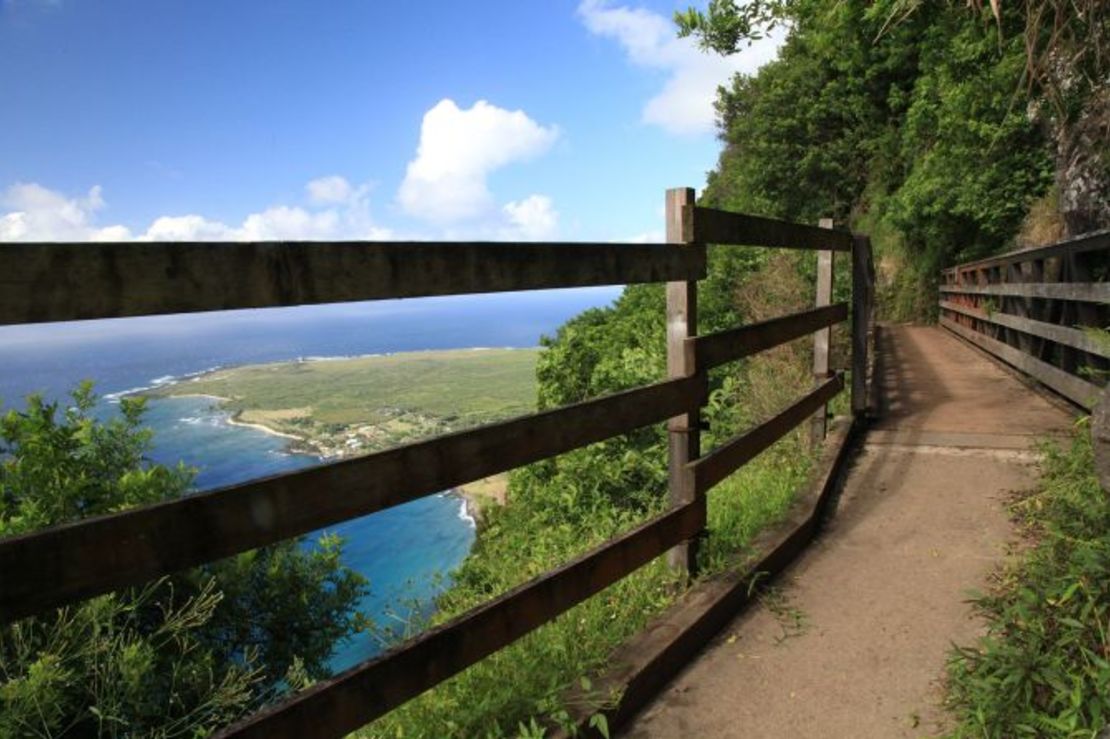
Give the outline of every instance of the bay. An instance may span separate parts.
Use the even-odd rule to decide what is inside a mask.
[[[607,305],[619,295],[620,287],[435,298],[6,327],[0,327],[0,409],[22,407],[22,399],[32,392],[62,402],[78,381],[92,380],[103,399],[96,415],[110,417],[119,394],[184,378],[218,367],[316,357],[354,356],[420,350],[483,347],[533,347],[569,318],[589,308]],[[436,594],[450,584],[450,572],[463,561],[475,539],[474,527],[460,499],[446,491],[327,529],[346,538],[343,562],[368,578],[371,590],[358,607],[378,624],[404,632],[410,618],[418,622],[430,613]],[[151,460],[168,465],[183,461],[197,470],[196,490],[211,489],[320,463],[316,456],[289,453],[286,439],[252,428],[231,425],[212,399],[185,397],[151,401],[144,421],[155,432]],[[376,653],[382,647],[377,637],[362,633],[339,647],[331,662],[334,669],[342,670]]]

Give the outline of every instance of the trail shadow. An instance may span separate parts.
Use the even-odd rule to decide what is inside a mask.
[[[879,334],[877,344],[876,381],[880,383],[878,418],[873,427],[877,429],[897,428],[899,432],[899,446],[879,445],[866,447],[866,433],[845,478],[845,484],[826,523],[828,531],[850,531],[856,523],[866,518],[875,507],[899,492],[897,486],[885,487],[879,481],[904,479],[914,456],[904,450],[906,446],[916,446],[923,432],[916,422],[928,417],[934,407],[952,398],[928,353],[921,345],[919,332],[889,326]]]

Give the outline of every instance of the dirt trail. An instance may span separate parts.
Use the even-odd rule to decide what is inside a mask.
[[[781,577],[772,595],[740,616],[623,733],[630,737],[882,738],[932,736],[944,727],[945,717],[939,706],[946,655],[952,643],[970,643],[980,630],[965,601],[970,590],[985,587],[989,573],[1004,556],[1013,533],[1004,509],[1006,494],[1035,484],[1032,447],[1037,438],[1067,432],[1069,415],[939,327],[894,327],[886,329],[880,351],[885,407],[882,420],[873,427],[851,469],[836,514],[823,536]]]

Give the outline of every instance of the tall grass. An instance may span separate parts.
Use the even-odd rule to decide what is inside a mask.
[[[639,631],[682,593],[678,578],[661,557],[524,638],[405,705],[360,732],[365,737],[460,737],[537,736],[542,726],[567,722],[572,708],[576,715],[599,708],[616,697],[594,694],[581,680],[604,666],[613,649]],[[539,499],[514,500],[511,486],[509,505],[491,511],[473,552],[439,602],[438,621],[457,615],[626,531],[665,509],[666,470],[661,436],[655,444],[635,452],[630,446],[598,444],[568,454],[580,456],[567,468],[581,471],[584,479],[562,476],[548,480]],[[806,480],[811,466],[805,426],[780,441],[708,493],[707,536],[701,553],[704,577],[736,565],[757,533],[783,517]],[[714,374],[714,391],[703,413],[711,429],[703,437],[704,451],[777,412],[812,387],[810,339],[790,343]],[[812,302],[812,285],[797,254],[774,256],[762,268],[746,276],[736,288],[735,303],[747,320],[755,321],[800,309]],[[617,504],[594,489],[600,485],[609,489],[621,490],[636,505]],[[563,703],[572,685],[591,705],[569,707]]]
[[[1110,724],[1110,498],[1101,488],[1094,471],[1092,445],[1084,422],[1068,447],[1046,446],[1043,451],[1043,479],[1038,489],[1017,501],[1013,508],[1035,543],[1017,562],[1001,573],[995,590],[974,600],[978,612],[988,620],[988,634],[975,645],[955,649],[949,662],[949,702],[959,720],[956,737],[1094,737]]]
[[[568,688],[581,686],[583,677],[602,668],[613,649],[641,629],[672,602],[680,591],[675,573],[659,558],[548,624],[358,732],[362,737],[497,737],[534,733],[537,725],[566,723],[571,707],[563,703]],[[810,463],[800,434],[790,435],[713,490],[708,497],[708,535],[704,550],[707,575],[731,565],[756,533],[783,517],[799,488],[805,483]],[[662,500],[658,509],[638,519],[600,514],[585,528],[547,527],[542,513],[510,505],[494,511],[475,555],[484,566],[504,573],[499,582],[507,589],[530,576],[556,566],[662,510]],[[478,589],[463,579],[443,596],[437,620],[449,618],[491,598],[497,593]],[[581,691],[590,697],[591,709],[599,708],[617,697]]]

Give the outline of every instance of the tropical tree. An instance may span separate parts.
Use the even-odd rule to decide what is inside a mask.
[[[299,538],[21,620],[0,628],[0,736],[195,736],[209,731],[291,690],[329,674],[328,661],[337,643],[363,624],[353,607],[367,586],[363,578],[340,563],[341,540],[325,535],[312,545]],[[142,428],[143,400],[123,398],[119,416],[102,422],[91,414],[96,400],[89,383],[75,390],[67,409],[32,395],[23,411],[11,410],[0,419],[0,536],[8,536],[190,494],[194,472],[183,465],[172,468],[148,462],[152,431]]]

